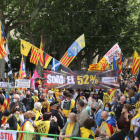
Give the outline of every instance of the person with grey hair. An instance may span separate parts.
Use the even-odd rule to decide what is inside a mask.
[[[38,90],[34,90],[34,95],[32,97],[34,100],[34,102],[38,102],[39,98],[38,97]]]
[[[101,116],[102,110],[100,108],[98,103],[96,102],[94,102],[91,106],[91,108],[94,113],[94,114],[96,125],[94,129],[94,130],[99,126],[100,126],[102,121],[101,120]]]
[[[9,109],[10,111],[16,103],[17,104],[18,104],[20,108],[20,109],[22,112],[26,112],[26,109],[24,105],[20,100],[20,96],[17,94],[15,94],[14,97],[13,102],[11,102]]]
[[[40,102],[36,102],[35,101],[33,110],[35,113],[35,121],[41,120],[43,116],[43,114],[41,112],[42,106]]]

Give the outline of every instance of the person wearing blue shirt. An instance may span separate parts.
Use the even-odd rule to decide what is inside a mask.
[[[115,93],[115,95],[119,101],[120,97],[118,96],[120,92],[118,88]]]
[[[102,121],[101,119],[101,115],[102,111],[99,107],[99,104],[96,102],[92,104],[91,107],[94,112],[94,116],[96,124],[96,126],[94,128],[94,133],[96,129],[96,128],[100,126]]]

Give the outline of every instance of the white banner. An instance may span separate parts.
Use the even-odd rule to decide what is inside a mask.
[[[15,82],[15,88],[30,88],[30,80],[28,79],[16,79]]]
[[[0,82],[0,87],[4,88],[8,88],[7,87],[8,82]],[[13,87],[9,82],[9,88],[13,88]]]
[[[118,60],[120,57],[121,50],[118,44],[116,43],[105,55],[105,57],[108,63],[111,64],[109,63],[113,62],[113,56],[115,56],[115,60]]]
[[[12,131],[4,130],[0,130],[0,140],[17,140],[17,131]]]
[[[54,138],[46,137],[41,137],[41,140],[54,140]]]

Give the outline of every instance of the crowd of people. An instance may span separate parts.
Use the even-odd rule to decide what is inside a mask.
[[[127,79],[122,79],[120,85],[120,89],[116,89],[113,97],[110,102],[107,101],[103,104],[104,93],[110,94],[110,90],[102,88],[98,90],[93,88],[94,89],[74,89],[68,90],[60,89],[56,91],[46,88],[42,88],[41,80],[37,79],[35,85],[35,89],[32,88],[19,90],[14,88],[10,90],[9,100],[10,99],[9,105],[9,109],[1,110],[5,100],[6,90],[2,89],[0,91],[0,108],[1,128],[5,130],[16,130],[21,131],[36,132],[46,134],[58,134],[60,140],[70,140],[70,137],[76,137],[89,138],[97,140],[124,140],[125,138],[129,138],[132,140],[139,140],[140,136],[140,105],[136,110],[135,106],[140,100],[140,93],[138,88],[135,84],[136,79],[132,76]],[[28,134],[28,138],[32,140],[34,136],[38,140],[41,138],[36,135]],[[18,138],[26,139],[24,134],[19,133]],[[46,135],[42,135],[42,137],[46,137]],[[75,98],[75,94],[77,95]]]

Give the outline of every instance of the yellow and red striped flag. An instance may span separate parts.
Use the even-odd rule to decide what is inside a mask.
[[[100,68],[100,64],[98,63],[90,65],[89,66],[88,71],[98,70],[102,70]]]
[[[69,57],[68,54],[68,49],[62,58],[61,58],[60,62],[67,67],[69,66],[69,65],[73,60],[76,56]]]
[[[110,89],[110,101],[114,96],[115,98],[115,95],[116,89]]]
[[[40,63],[43,68],[43,44],[42,35],[41,37],[40,50]]]
[[[135,50],[133,60],[132,69],[131,73],[134,75],[136,75],[139,69],[140,62],[140,58],[137,52]]]
[[[40,54],[39,49],[34,46],[33,45],[30,58],[30,62],[36,65],[38,64],[38,62]]]
[[[85,47],[85,39],[84,34],[82,35],[77,39],[75,39],[77,40],[73,42],[73,43],[68,49],[64,55],[61,59],[60,61],[64,66],[68,67],[69,65],[80,51]]]

